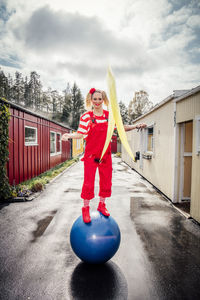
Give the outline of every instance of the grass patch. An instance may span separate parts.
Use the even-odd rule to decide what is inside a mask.
[[[79,161],[79,158],[74,158],[66,161],[41,174],[40,175],[29,180],[23,182],[14,187],[12,193],[13,197],[19,197],[28,196],[34,192],[37,192],[43,190],[45,185],[51,181],[52,179],[58,175],[75,162]]]
[[[121,152],[117,152],[116,154],[115,152],[115,157],[121,157]]]

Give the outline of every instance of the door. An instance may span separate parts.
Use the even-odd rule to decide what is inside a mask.
[[[181,164],[180,173],[181,171],[180,178],[180,200],[190,200],[191,198],[191,184],[192,164],[192,145],[193,127],[193,123],[194,122],[190,121],[182,124],[181,131]]]

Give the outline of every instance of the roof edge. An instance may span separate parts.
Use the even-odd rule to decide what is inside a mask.
[[[187,92],[180,96],[176,99],[173,101],[178,102],[179,102],[179,101],[184,99],[185,98],[194,94],[195,94],[200,91],[200,85],[196,87],[191,89]]]
[[[53,120],[49,119],[46,117],[32,111],[27,109],[22,106],[16,104],[11,101],[7,100],[4,100],[3,97],[0,97],[0,100],[4,102],[4,103],[8,103],[11,107],[19,109],[22,111],[32,115],[43,119],[51,122],[61,126],[68,129],[73,130],[75,130],[68,126]]]
[[[167,98],[166,98],[160,102],[156,104],[155,105],[151,110],[137,118],[133,120],[133,122],[137,121],[142,118],[146,116],[159,108],[168,102],[175,98],[174,94],[169,95]]]

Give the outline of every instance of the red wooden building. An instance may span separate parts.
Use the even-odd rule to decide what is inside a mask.
[[[73,156],[72,152],[71,141],[65,142],[61,142],[61,135],[67,132],[71,132],[71,128],[54,121],[52,121],[47,118],[13,103],[8,101],[7,103],[10,105],[10,111],[11,117],[9,123],[9,160],[7,164],[7,172],[10,184],[15,185],[32,178],[69,159]],[[111,146],[112,153],[117,153],[117,135],[112,135]]]
[[[56,122],[50,120],[36,113],[30,111],[9,101],[11,117],[9,124],[9,161],[7,165],[7,172],[10,184],[15,185],[28,179],[35,177],[58,164],[63,162],[66,160],[71,158],[71,142],[61,142],[61,135],[72,130],[70,128]]]
[[[117,135],[115,135],[113,134],[111,141],[111,151],[112,153],[116,153],[117,151]]]

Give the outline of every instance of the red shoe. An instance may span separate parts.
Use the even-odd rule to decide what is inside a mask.
[[[89,206],[85,206],[87,207],[82,207],[82,213],[83,221],[86,223],[90,223],[91,221],[89,210]]]
[[[99,204],[97,210],[103,214],[103,215],[108,217],[109,215],[110,217],[110,214],[106,208],[105,205],[105,203],[99,202]]]

